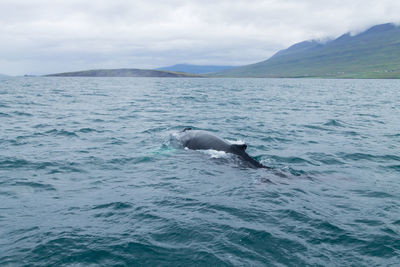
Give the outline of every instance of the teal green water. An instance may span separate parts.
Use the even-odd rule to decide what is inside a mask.
[[[355,266],[388,265],[399,266],[400,256],[400,80],[220,79],[126,78],[7,78],[0,80],[0,265],[25,266],[149,265],[176,266],[198,265],[219,266],[225,265],[256,266],[350,265]],[[208,130],[226,139],[247,142],[248,153],[274,170],[249,168],[230,154],[186,150],[177,145],[173,135],[185,127]]]

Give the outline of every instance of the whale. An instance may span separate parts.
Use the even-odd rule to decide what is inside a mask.
[[[184,147],[193,150],[208,150],[210,149],[218,151],[223,151],[227,153],[235,154],[244,161],[248,163],[251,167],[260,168],[265,168],[269,169],[271,167],[265,166],[250,156],[246,153],[247,145],[245,144],[233,144],[219,137],[208,131],[202,130],[194,130],[191,128],[186,128],[179,134],[179,139]]]

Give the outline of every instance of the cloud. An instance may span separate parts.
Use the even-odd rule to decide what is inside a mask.
[[[111,1],[102,0],[94,1],[81,0],[57,1],[33,0],[29,1],[13,0],[0,0],[0,72],[9,74],[44,73],[93,68],[112,68],[127,67],[150,68],[179,63],[234,65],[246,64],[264,60],[279,50],[301,40],[335,37],[349,31],[355,33],[375,24],[390,22],[400,22],[400,2],[387,0],[375,1],[355,1],[333,0],[327,1],[261,0],[257,1],[237,0],[219,0],[187,1],[179,0],[163,1],[159,0]]]

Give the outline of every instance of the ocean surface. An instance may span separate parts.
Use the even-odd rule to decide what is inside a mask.
[[[0,79],[0,266],[86,266],[90,265],[231,266],[400,266],[400,80],[249,79],[161,78],[65,78],[22,77]],[[216,151],[196,151],[184,149],[174,136],[185,127],[206,130],[233,142],[245,142],[248,146],[246,152],[273,170],[251,168],[232,155]]]

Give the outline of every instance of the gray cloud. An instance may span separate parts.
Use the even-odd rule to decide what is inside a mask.
[[[179,63],[234,65],[253,63],[267,58],[280,49],[302,40],[335,37],[349,31],[356,33],[376,24],[388,22],[400,22],[400,2],[385,0],[378,1],[310,0],[305,1],[283,0],[218,0],[189,1],[177,0],[165,1],[159,0],[111,1],[101,0],[93,1],[81,0],[57,1],[33,0],[29,1],[13,0],[0,0],[0,73],[17,74],[31,73],[38,74],[94,68],[110,68],[127,67],[150,68]]]

